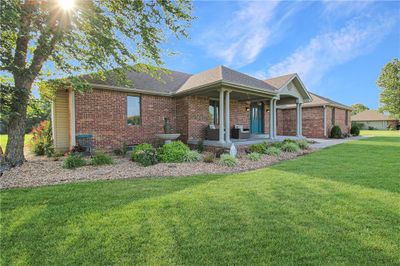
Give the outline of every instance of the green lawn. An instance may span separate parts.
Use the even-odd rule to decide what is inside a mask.
[[[8,139],[8,135],[6,134],[0,134],[0,145],[3,149],[4,152],[5,150]],[[29,143],[32,137],[32,134],[26,134],[25,136],[24,143],[25,141],[25,146],[29,145]]]
[[[261,264],[286,265],[290,264],[327,265],[400,265],[400,137],[374,137],[331,147],[294,160],[281,163],[269,168],[238,174],[216,175],[176,178],[88,182],[29,189],[14,189],[0,192],[1,200],[1,260],[0,265],[22,264],[47,265],[70,264],[98,264],[199,265],[234,264],[238,265]]]
[[[365,136],[395,136],[400,137],[400,130],[361,130],[360,133],[360,135]]]

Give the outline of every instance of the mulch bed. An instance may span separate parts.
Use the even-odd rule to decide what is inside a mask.
[[[66,169],[62,168],[62,160],[55,161],[50,158],[40,157],[29,157],[28,161],[21,166],[13,168],[4,172],[0,179],[0,188],[35,187],[47,185],[93,180],[105,180],[135,178],[152,177],[186,176],[190,175],[211,174],[240,172],[269,166],[280,161],[292,159],[299,156],[313,152],[313,150],[305,150],[298,153],[290,153],[284,152],[278,157],[264,155],[260,161],[251,161],[245,157],[239,158],[239,164],[234,167],[226,167],[219,165],[217,160],[213,163],[195,162],[197,163],[161,163],[153,166],[145,167],[131,161],[127,158],[115,157],[113,165],[97,166],[86,166],[73,170]]]

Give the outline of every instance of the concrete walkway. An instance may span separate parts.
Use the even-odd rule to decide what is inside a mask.
[[[353,137],[342,139],[324,139],[312,138],[308,138],[308,140],[315,141],[316,143],[310,145],[312,149],[313,148],[316,149],[320,149],[343,143],[356,140],[368,138],[368,136],[356,136],[358,137]]]

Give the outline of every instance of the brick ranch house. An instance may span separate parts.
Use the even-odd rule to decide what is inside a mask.
[[[393,129],[397,129],[398,123],[399,125],[399,120],[388,115],[382,114],[375,110],[366,110],[364,111],[359,113],[353,116],[352,117],[352,121],[357,123],[361,125],[363,130],[364,129],[374,129],[385,130],[390,128]]]
[[[311,92],[309,93],[313,99],[309,102],[302,104],[302,135],[309,138],[324,138],[329,137],[331,129],[335,124],[340,127],[343,134],[348,134],[351,127],[351,114],[352,108],[327,98],[321,96]],[[278,135],[291,136],[296,135],[295,129],[296,121],[296,106],[292,104],[278,106],[277,114],[278,118],[277,132]],[[269,79],[264,81],[277,88],[282,88],[288,85],[295,74],[291,74]]]
[[[240,125],[251,132],[251,138],[274,139],[279,135],[318,137],[326,137],[333,117],[335,123],[339,122],[344,132],[348,130],[346,123],[342,124],[347,108],[329,103],[319,106],[311,106],[317,98],[308,92],[297,73],[263,81],[223,66],[214,68],[194,75],[173,71],[167,74],[160,74],[160,79],[155,79],[145,73],[129,72],[126,77],[134,84],[132,88],[120,87],[110,79],[102,81],[88,79],[94,89],[84,94],[63,88],[58,89],[52,104],[52,121],[54,145],[57,150],[67,150],[76,144],[76,136],[80,134],[92,134],[94,148],[108,150],[119,148],[125,143],[131,145],[146,142],[157,143],[156,134],[164,133],[164,119],[167,118],[174,132],[181,134],[180,139],[187,143],[196,144],[199,140],[209,138],[206,131],[212,128],[218,139],[213,142],[222,146],[227,146],[234,140],[230,130],[236,125]]]

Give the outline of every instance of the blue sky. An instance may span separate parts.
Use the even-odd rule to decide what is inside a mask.
[[[197,18],[190,30],[190,40],[169,40],[164,48],[179,53],[173,57],[165,57],[165,66],[171,69],[191,73],[197,73],[221,64],[259,78],[265,78],[297,71],[309,90],[349,105],[355,103],[363,103],[372,108],[377,108],[379,103],[379,89],[376,85],[376,80],[382,67],[393,58],[400,58],[400,1],[356,1],[352,2],[342,1],[305,1],[301,2],[285,1],[276,2],[268,1],[247,2],[221,1],[203,1],[194,3],[194,14]]]

